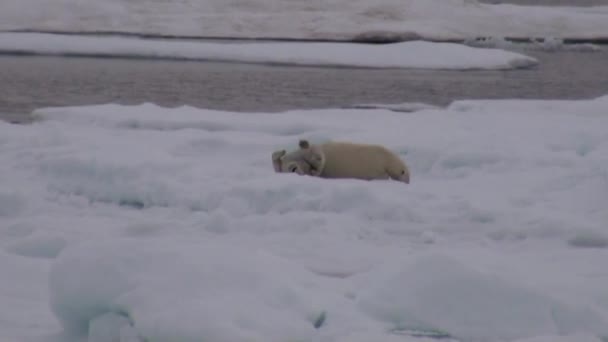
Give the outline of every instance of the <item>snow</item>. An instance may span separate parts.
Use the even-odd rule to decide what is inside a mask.
[[[28,237],[14,242],[6,248],[8,251],[18,255],[34,257],[49,258],[55,258],[67,244],[64,238],[52,236],[37,236],[33,237]]]
[[[0,124],[0,302],[0,340],[48,342],[83,341],[236,341],[437,341],[600,341],[608,338],[608,276],[606,272],[608,204],[608,96],[585,100],[461,100],[442,108],[416,103],[383,108],[296,110],[280,113],[234,113],[188,107],[164,108],[149,103],[129,106],[111,104],[36,110],[38,121],[27,125]],[[274,150],[295,148],[302,137],[314,142],[344,140],[384,144],[404,158],[412,173],[411,185],[390,181],[328,180],[274,172],[270,156]]]
[[[184,242],[184,248],[177,249],[160,241],[141,243],[137,241],[114,241],[104,244],[83,245],[72,250],[58,260],[50,275],[51,307],[69,332],[86,332],[89,322],[103,314],[114,313],[129,317],[140,335],[156,340],[195,340],[232,341],[241,339],[266,340],[310,339],[314,331],[313,322],[321,313],[322,306],[313,304],[314,292],[310,290],[305,298],[305,274],[281,258],[259,251],[247,254],[247,249],[234,251],[235,246],[210,241]],[[225,253],[232,250],[237,253]]]
[[[0,217],[10,217],[18,214],[23,208],[26,204],[24,199],[20,196],[16,194],[12,193],[13,194],[5,193],[0,193]]]
[[[37,258],[27,258],[10,253],[0,248],[0,270],[2,274],[0,284],[0,301],[2,305],[0,312],[0,340],[5,341],[21,341],[24,336],[45,336],[49,331],[50,327],[54,328],[55,322],[48,309],[48,272],[49,268],[48,261],[42,262]],[[0,225],[0,229],[6,228],[6,224],[3,220]],[[2,241],[7,240],[6,236],[2,233]]]
[[[150,40],[119,37],[84,37],[48,34],[10,33],[0,33],[0,51],[37,54],[119,57],[162,58],[194,60],[206,60],[276,64],[309,65],[350,67],[391,68],[464,69],[508,69],[529,67],[537,64],[536,59],[516,53],[494,49],[475,48],[453,43],[433,43],[421,41],[408,42],[386,45],[370,45],[347,43],[231,43]]]
[[[258,0],[182,0],[178,1],[152,0],[129,1],[125,0],[3,0],[0,10],[0,30],[25,29],[70,32],[113,32],[189,36],[255,38],[346,39],[361,37],[390,37],[440,39],[460,39],[476,37],[549,37],[595,38],[608,36],[608,7],[553,7],[481,4],[474,0],[385,0],[372,2],[364,0],[304,1]]]
[[[508,280],[475,272],[447,257],[422,258],[400,272],[385,283],[371,295],[365,297],[360,301],[364,309],[380,319],[391,322],[399,329],[415,329],[431,331],[444,331],[449,335],[455,335],[466,340],[476,340],[491,341],[498,336],[508,340],[539,335],[557,329],[561,334],[583,331],[606,331],[604,319],[592,312],[575,311],[548,297],[539,291],[532,291],[519,287]]]

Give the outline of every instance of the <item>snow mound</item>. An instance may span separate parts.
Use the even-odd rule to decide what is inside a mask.
[[[15,224],[7,225],[0,228],[0,236],[5,240],[17,238],[22,238],[27,236],[33,233],[37,229],[30,224],[24,223],[17,223]]]
[[[167,207],[174,196],[163,182],[153,181],[146,182],[141,168],[129,167],[122,167],[110,165],[100,165],[94,160],[66,159],[68,160],[51,160],[40,165],[41,174],[52,180],[49,184],[49,189],[62,194],[79,196],[83,196],[92,202],[112,203],[122,206],[141,209],[153,206]]]
[[[55,258],[67,244],[66,240],[64,238],[55,236],[33,236],[21,239],[12,243],[6,247],[6,250],[15,254],[28,257],[47,258]]]
[[[422,258],[395,274],[386,282],[369,294],[360,299],[360,306],[372,316],[389,324],[396,330],[410,330],[433,331],[465,341],[480,341],[509,340],[546,334],[571,334],[581,332],[608,333],[607,322],[600,314],[592,311],[569,307],[539,292],[526,289],[493,275],[481,273],[449,258],[438,256]]]
[[[206,242],[170,244],[161,241],[142,243],[135,240],[115,241],[105,243],[86,244],[67,250],[53,266],[50,276],[51,307],[67,331],[77,336],[92,334],[98,340],[132,326],[131,332],[150,340],[194,340],[233,341],[245,338],[252,341],[298,339],[309,338],[315,330],[314,325],[324,308],[304,285],[305,271],[290,263],[261,251],[232,250],[232,246]]]
[[[146,242],[116,239],[110,242],[89,243],[67,249],[52,267],[50,276],[51,308],[60,320],[68,336],[85,337],[96,342],[127,335],[140,340],[185,340],[208,339],[221,342],[244,338],[252,341],[279,340],[312,341],[320,336],[325,340],[344,340],[354,331],[380,332],[384,330],[396,335],[425,336],[432,338],[450,338],[460,341],[509,341],[535,336],[574,335],[582,333],[604,336],[608,333],[606,318],[592,308],[570,305],[542,292],[527,288],[493,274],[480,272],[450,258],[441,256],[425,256],[407,260],[401,258],[358,278],[364,284],[357,295],[349,296],[335,289],[333,284],[284,259],[259,250],[240,249],[237,253],[228,245],[200,241],[196,243],[172,240],[150,240]]]
[[[31,33],[0,33],[0,52],[51,55],[114,57],[161,58],[187,60],[193,60],[315,66],[386,68],[462,69],[506,69],[527,68],[537,64],[537,59],[520,54],[496,49],[484,49],[449,43],[434,43],[419,41],[398,43],[385,45],[372,45],[340,43],[224,43],[138,39],[119,37],[94,37]]]
[[[37,338],[41,335],[49,332],[49,327],[56,328],[55,318],[49,310],[48,293],[48,264],[47,259],[25,257],[7,252],[4,248],[0,248],[0,270],[2,278],[0,282],[0,300],[2,304],[0,311],[0,337],[2,341],[29,341],[29,337]]]

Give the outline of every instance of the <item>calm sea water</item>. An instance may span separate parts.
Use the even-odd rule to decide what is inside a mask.
[[[28,121],[30,112],[39,107],[83,105],[110,103],[132,104],[150,102],[169,107],[187,105],[205,108],[236,111],[279,111],[297,108],[309,108],[338,107],[364,103],[422,102],[443,105],[458,99],[481,98],[519,98],[574,99],[589,98],[608,94],[608,52],[583,52],[565,51],[552,53],[527,51],[541,61],[536,69],[507,71],[445,71],[342,69],[274,66],[220,63],[113,59],[0,56],[0,117],[12,121]]]
[[[556,6],[589,6],[608,5],[608,0],[481,0],[481,2],[490,3],[506,3],[526,5]]]

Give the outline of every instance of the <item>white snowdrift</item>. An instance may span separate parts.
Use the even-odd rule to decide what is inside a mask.
[[[361,303],[362,308],[379,319],[394,323],[397,330],[409,330],[446,332],[465,341],[494,341],[499,335],[502,339],[511,340],[532,336],[538,336],[557,331],[562,334],[595,331],[605,334],[608,330],[605,320],[595,312],[570,308],[538,292],[518,287],[509,281],[500,278],[473,271],[449,258],[434,256],[415,261],[413,265],[404,269],[378,288],[372,295],[365,296]]]
[[[86,334],[92,321],[106,314],[113,314],[127,318],[135,333],[150,340],[194,341],[203,340],[226,342],[239,340],[262,341],[310,340],[315,331],[314,323],[323,315],[323,304],[311,289],[306,289],[306,283],[312,280],[303,271],[281,259],[261,251],[243,249],[213,241],[175,244],[162,241],[146,242],[116,240],[108,243],[84,245],[69,251],[57,261],[50,275],[51,307],[68,332]],[[109,340],[97,335],[98,340]]]
[[[0,283],[0,301],[3,305],[0,309],[0,341],[21,341],[27,336],[42,336],[48,333],[50,328],[54,328],[56,323],[49,309],[48,284],[48,276],[49,264],[42,262],[37,258],[26,258],[6,251],[0,248],[0,271],[2,279]],[[8,225],[2,219],[0,226],[0,233],[3,240],[11,239],[7,233],[10,229],[16,232],[16,227]]]
[[[430,341],[415,334],[447,336],[460,341],[597,341],[608,336],[608,278],[605,273],[608,188],[608,95],[596,99],[576,101],[458,101],[445,108],[399,105],[414,111],[406,113],[383,109],[336,109],[262,113],[233,113],[185,107],[165,108],[150,104],[133,106],[105,105],[37,110],[41,120],[31,125],[0,124],[0,301],[11,304],[0,308],[0,340],[18,340],[38,334],[37,342],[60,332],[70,341],[80,337],[95,341],[136,338],[233,341],[245,336],[253,341]],[[318,142],[330,139],[382,143],[401,155],[412,169],[411,185],[388,181],[326,180],[273,172],[269,155],[278,148],[295,148],[302,137]]]
[[[171,41],[110,37],[84,37],[48,34],[10,33],[0,33],[0,52],[12,52],[36,54],[120,57],[159,58],[278,64],[384,68],[472,69],[507,69],[528,67],[538,64],[535,59],[521,54],[495,49],[474,48],[452,43],[407,42],[387,45],[371,45],[340,43],[226,43]]]
[[[312,341],[316,339],[346,341],[353,332],[374,331],[378,334],[426,334],[439,337],[451,337],[464,341],[486,341],[509,340],[552,333],[565,335],[585,332],[608,333],[605,319],[594,310],[573,308],[541,293],[518,287],[503,279],[470,270],[465,266],[446,257],[421,257],[403,270],[393,266],[391,273],[396,275],[384,280],[382,272],[373,272],[366,277],[360,301],[354,292],[349,295],[335,288],[335,284],[296,265],[262,251],[202,240],[191,243],[162,240],[144,241],[115,239],[111,242],[80,245],[70,250],[57,260],[50,274],[51,307],[70,336],[87,336],[98,341],[109,341],[114,336],[126,336],[149,340],[195,341],[206,340],[225,342],[238,340],[257,341]],[[411,258],[400,258],[395,264],[412,262]],[[377,292],[363,290],[379,283]]]
[[[176,1],[142,0],[138,1],[118,0],[3,0],[0,10],[0,30],[25,29],[77,32],[96,32],[101,31],[190,36],[289,38],[326,39],[350,39],[360,36],[386,36],[419,37],[437,39],[459,39],[483,36],[506,37],[568,37],[591,38],[608,36],[608,10],[604,7],[581,8],[571,7],[544,7],[480,4],[474,0],[384,0],[371,2],[366,0],[302,1],[268,0],[188,0]]]

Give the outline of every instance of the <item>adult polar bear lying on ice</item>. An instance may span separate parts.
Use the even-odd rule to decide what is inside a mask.
[[[329,142],[317,145],[312,145],[306,140],[300,140],[298,150],[289,153],[285,150],[276,151],[272,153],[273,168],[277,172],[293,172],[303,175],[317,176],[323,178],[351,178],[367,180],[382,179],[391,179],[410,184],[410,175],[407,165],[394,153],[381,145],[360,144],[345,142]]]

